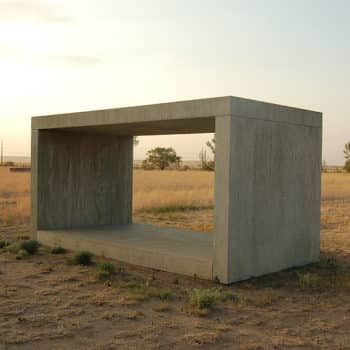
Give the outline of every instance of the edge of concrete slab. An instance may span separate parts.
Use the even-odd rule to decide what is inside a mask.
[[[60,246],[66,249],[75,251],[82,250],[87,250],[96,255],[114,259],[131,264],[164,271],[191,276],[195,275],[204,279],[212,279],[213,261],[211,257],[200,255],[194,250],[192,256],[188,251],[184,253],[177,249],[172,252],[162,249],[155,245],[153,249],[150,242],[146,247],[136,243],[131,236],[129,245],[127,239],[119,240],[101,239],[101,238],[84,235],[84,229],[77,233],[73,230],[37,230],[37,236],[38,241],[47,246]],[[184,245],[189,242],[183,242]],[[169,240],[169,244],[173,243]]]

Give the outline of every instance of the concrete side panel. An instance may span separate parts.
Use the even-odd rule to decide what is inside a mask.
[[[216,136],[215,174],[215,205],[214,209],[215,213],[214,217],[215,223],[215,228],[213,244],[214,246],[213,269],[213,278],[217,277],[222,283],[228,283],[228,276],[231,257],[230,250],[230,246],[232,245],[230,233],[230,191],[231,185],[230,176],[230,172],[231,126],[231,116],[226,116],[222,117],[217,117],[215,122]]]
[[[275,122],[248,118],[231,117],[230,162],[229,239],[228,282],[235,281],[317,261],[319,257],[320,241],[320,210],[321,150],[322,128],[318,127]]]
[[[31,234],[33,239],[37,239],[37,231],[38,225],[37,221],[38,215],[38,202],[37,198],[38,192],[38,148],[39,136],[40,130],[32,130],[31,137]]]
[[[40,161],[34,174],[33,193],[37,198],[37,217],[37,229],[69,228],[130,223],[132,216],[132,164],[133,150],[132,137],[127,137],[84,135],[62,132],[41,130],[38,137],[37,152]]]

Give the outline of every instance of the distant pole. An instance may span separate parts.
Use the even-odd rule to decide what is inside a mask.
[[[3,165],[3,141],[1,138],[1,165]]]

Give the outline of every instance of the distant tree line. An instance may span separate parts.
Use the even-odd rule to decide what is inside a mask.
[[[180,168],[181,158],[172,147],[167,148],[161,147],[157,147],[152,149],[147,152],[147,157],[142,163],[142,169],[158,169],[163,170],[172,166],[176,168]]]
[[[164,147],[157,147],[148,151],[146,159],[142,163],[142,169],[158,169],[163,170],[171,167],[174,168],[179,169],[181,164],[181,157],[177,155],[176,151],[171,147],[166,148]],[[207,153],[207,149],[202,149],[199,154],[200,166],[201,170],[214,171],[215,167],[216,143],[215,135],[211,140],[207,141],[206,144],[212,154],[212,159],[208,159]],[[344,153],[345,161],[344,170],[350,173],[350,142],[345,144],[343,152]],[[322,163],[322,171],[327,171],[327,166],[325,160]],[[140,142],[135,136],[134,141],[135,146]],[[188,169],[187,165],[185,169]]]
[[[346,145],[345,143],[344,151],[343,149],[345,159],[345,163],[344,168],[347,172],[350,172],[350,143],[349,141]]]

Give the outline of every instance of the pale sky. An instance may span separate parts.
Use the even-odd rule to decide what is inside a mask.
[[[30,116],[40,115],[220,96],[233,95],[320,111],[324,113],[323,159],[329,164],[343,164],[343,147],[350,139],[350,16],[350,1],[344,0],[226,0],[73,0],[0,0],[0,136],[4,141],[6,155],[30,156]],[[143,159],[146,149],[157,146],[173,146],[184,159],[197,159],[200,150],[211,135],[184,136],[162,136],[142,138],[135,151],[135,159]]]

